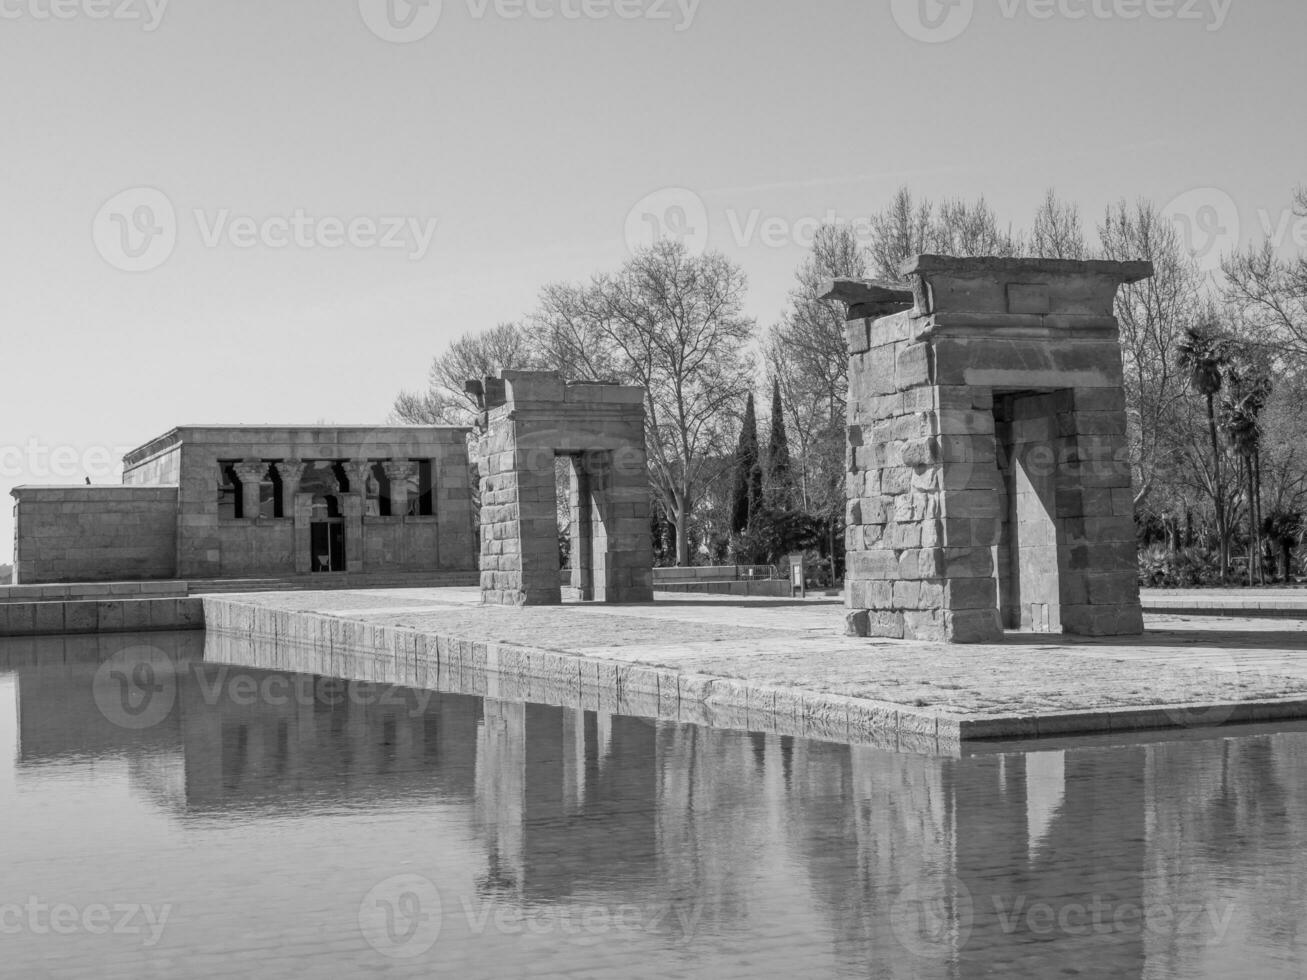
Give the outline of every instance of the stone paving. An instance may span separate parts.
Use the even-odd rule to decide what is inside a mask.
[[[395,589],[362,592],[276,593],[225,598],[268,608],[309,612],[372,625],[406,628],[430,635],[494,643],[667,670],[686,676],[727,678],[757,689],[784,689],[860,699],[900,707],[913,714],[973,722],[975,737],[1138,728],[1232,720],[1236,713],[1218,706],[1259,705],[1273,710],[1239,715],[1248,720],[1307,716],[1307,621],[1150,615],[1145,637],[1100,639],[1011,634],[1004,645],[958,646],[941,643],[859,639],[843,636],[844,607],[840,599],[776,600],[664,594],[651,606],[566,605],[559,607],[511,608],[481,606],[477,589]]]

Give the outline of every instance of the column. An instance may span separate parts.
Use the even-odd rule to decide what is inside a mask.
[[[589,602],[594,600],[594,562],[592,493],[584,456],[573,456],[571,460],[570,477],[572,587],[578,591],[580,601]]]
[[[295,571],[300,574],[311,573],[311,507],[310,498],[300,499],[299,486],[307,465],[303,460],[291,459],[277,463],[276,468],[282,484],[283,515],[294,522],[293,541]]]
[[[346,551],[346,570],[351,573],[358,573],[364,571],[364,530],[363,523],[364,493],[351,492],[342,496],[345,531]]]
[[[283,513],[293,513],[295,495],[298,493],[299,485],[307,465],[303,460],[290,459],[275,464],[279,476],[282,484],[283,500]]]
[[[260,460],[246,460],[236,464],[233,468],[241,483],[243,520],[258,520],[260,509],[260,487],[268,471],[270,465]]]
[[[382,463],[383,470],[390,484],[390,514],[395,517],[402,517],[407,515],[409,503],[408,489],[410,480],[416,475],[416,464],[410,460],[392,460]]]

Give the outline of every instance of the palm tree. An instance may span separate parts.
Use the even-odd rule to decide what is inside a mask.
[[[1190,383],[1196,392],[1205,398],[1213,460],[1213,492],[1219,541],[1220,571],[1223,585],[1227,579],[1229,560],[1229,545],[1221,465],[1221,450],[1217,430],[1216,397],[1222,389],[1225,371],[1231,360],[1230,342],[1210,319],[1186,330],[1186,340],[1178,346],[1179,366],[1189,373]]]
[[[1260,459],[1262,431],[1260,417],[1274,388],[1271,379],[1241,358],[1233,362],[1229,370],[1229,396],[1225,401],[1222,413],[1222,427],[1231,445],[1240,457],[1245,479],[1251,550],[1249,566],[1249,584],[1254,585],[1254,574],[1264,585],[1264,573],[1262,569]]]

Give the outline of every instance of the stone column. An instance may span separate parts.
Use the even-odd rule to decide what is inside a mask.
[[[363,514],[365,494],[361,493],[352,492],[342,495],[346,548],[346,570],[351,573],[364,572],[364,537]]]
[[[350,492],[359,494],[361,498],[366,498],[368,478],[371,472],[372,464],[367,460],[350,460],[345,462],[344,466],[350,486]]]
[[[241,483],[243,520],[258,520],[260,508],[260,486],[268,471],[269,465],[259,460],[246,460],[236,464],[233,468]]]
[[[403,517],[407,514],[409,502],[408,493],[408,482],[416,473],[416,464],[410,460],[393,460],[383,463],[383,470],[390,484],[390,511],[392,516]]]
[[[306,493],[297,493],[292,499],[294,526],[295,567],[298,574],[310,574],[313,569],[311,528],[313,495]]]
[[[283,512],[293,512],[294,504],[294,499],[299,490],[299,485],[307,465],[303,460],[289,459],[276,464],[276,468],[282,484],[283,500]]]
[[[572,456],[570,470],[570,485],[572,588],[578,591],[580,601],[594,601],[594,570],[595,552],[593,538],[594,526],[593,501],[589,470],[584,456]]]

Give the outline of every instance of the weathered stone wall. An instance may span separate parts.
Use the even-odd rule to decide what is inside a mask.
[[[481,443],[481,564],[483,601],[494,604],[533,605],[561,602],[555,461],[559,455],[573,457],[571,498],[573,555],[579,557],[573,582],[587,599],[602,602],[649,602],[653,596],[653,564],[649,490],[644,427],[644,389],[604,385],[567,385],[554,373],[504,372],[500,378],[487,380],[487,431]]]
[[[171,578],[176,571],[177,487],[20,487],[12,491],[15,501],[15,584],[112,581]]]
[[[365,518],[358,488],[351,486],[340,494],[347,511],[346,555],[350,572],[409,571],[470,571],[476,567],[472,496],[465,428],[282,428],[238,427],[180,429],[181,513],[179,539],[179,570],[184,578],[222,578],[293,574],[310,572],[307,510],[297,518],[292,486],[285,489],[285,517],[220,520],[216,488],[218,460],[241,459],[302,461],[339,460],[349,469],[359,461],[375,459],[431,459],[436,514],[432,517]]]
[[[145,448],[150,451],[138,454],[136,462],[124,465],[123,484],[133,486],[179,486],[182,478],[181,462],[182,458],[180,443],[168,437],[164,437]]]
[[[870,284],[832,286],[830,294],[850,302],[850,354],[847,602],[853,635],[987,643],[1000,638],[1003,622],[1031,629],[1102,635],[1140,632],[1142,622],[1135,568],[1133,506],[1125,434],[1122,365],[1113,301],[1118,286],[1150,275],[1146,264],[920,257],[905,268],[911,291]]]

